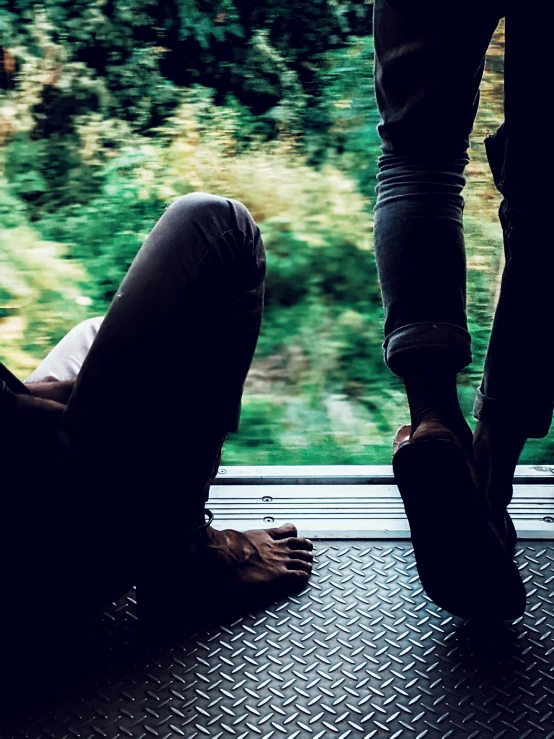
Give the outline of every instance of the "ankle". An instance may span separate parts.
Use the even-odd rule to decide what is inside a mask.
[[[467,436],[468,434],[472,436],[472,432],[459,406],[454,408],[444,409],[424,409],[416,416],[412,418],[412,429],[416,430],[421,425],[435,422],[449,429],[456,435]]]
[[[414,432],[421,424],[425,424],[431,422],[436,422],[452,430],[463,427],[467,423],[459,406],[452,408],[425,408],[415,411],[411,411],[411,425]]]
[[[456,375],[452,373],[432,372],[416,373],[404,378],[404,382],[410,411],[412,428],[414,432],[423,421],[434,419],[447,426],[460,425],[460,421],[463,417],[459,404],[456,381]]]

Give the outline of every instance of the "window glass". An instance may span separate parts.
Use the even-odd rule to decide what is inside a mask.
[[[248,207],[261,228],[268,258],[265,320],[243,398],[241,430],[227,441],[223,460],[229,464],[388,464],[394,431],[409,419],[403,388],[382,362],[382,309],[372,244],[372,213],[379,142],[372,72],[371,6],[366,3],[244,2],[102,3],[77,2],[24,3],[18,11],[0,10],[0,358],[18,377],[25,378],[71,327],[85,318],[104,314],[131,260],[166,206],[181,195],[198,189],[238,199]],[[468,419],[479,380],[502,269],[502,238],[497,216],[499,201],[486,161],[483,139],[502,122],[504,23],[500,24],[489,50],[479,112],[472,139],[465,212],[468,265],[468,302],[475,361],[460,377],[460,398]],[[545,461],[550,453],[549,440],[530,442],[522,462]]]

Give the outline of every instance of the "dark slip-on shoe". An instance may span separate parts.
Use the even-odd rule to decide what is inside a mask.
[[[489,506],[489,512],[496,530],[508,552],[513,557],[515,553],[517,542],[517,533],[511,517],[506,507],[498,505],[498,501],[491,497],[485,499]],[[394,438],[393,449],[395,455],[399,448],[410,440],[411,434],[411,424],[400,426]],[[475,472],[473,477],[477,478],[477,473]]]
[[[410,528],[416,563],[422,585],[429,596],[435,603],[452,614],[466,618],[509,620],[517,618],[524,613],[526,602],[525,588],[511,554],[489,515],[488,507],[479,492],[474,473],[468,456],[448,429],[442,428],[422,439],[412,442],[405,430],[403,439],[397,444],[393,459],[393,468],[396,482],[403,501]]]

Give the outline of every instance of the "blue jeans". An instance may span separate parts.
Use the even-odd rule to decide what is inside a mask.
[[[400,377],[415,369],[424,370],[438,364],[458,372],[471,362],[471,342],[466,319],[466,263],[463,228],[463,195],[469,138],[477,111],[486,51],[500,18],[506,18],[504,123],[484,143],[496,186],[503,197],[500,212],[506,262],[483,375],[474,406],[474,417],[486,421],[510,422],[528,437],[546,437],[551,423],[554,400],[554,354],[548,342],[554,335],[554,302],[549,298],[554,272],[554,251],[549,221],[554,155],[548,136],[546,108],[540,105],[549,86],[551,66],[547,30],[552,12],[548,3],[531,13],[513,0],[374,0],[375,90],[380,113],[379,133],[382,140],[374,224],[375,251],[385,311],[385,362]]]

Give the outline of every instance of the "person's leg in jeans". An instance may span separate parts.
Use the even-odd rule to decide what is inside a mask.
[[[476,496],[472,465],[472,433],[462,414],[457,397],[456,376],[472,360],[466,317],[466,273],[463,228],[463,188],[469,138],[478,106],[480,85],[486,51],[501,14],[497,2],[444,4],[438,0],[377,0],[375,4],[375,89],[381,116],[379,131],[382,141],[374,225],[375,249],[385,311],[385,362],[405,383],[411,415],[412,439],[394,455],[395,473],[409,519],[418,569],[426,590],[438,604],[459,615],[520,615],[526,598],[516,568],[494,530],[489,532],[486,505]]]
[[[262,318],[265,269],[265,255],[259,230],[245,207],[235,201],[200,193],[182,197],[168,208],[140,250],[116,294],[79,373],[64,415],[61,435],[73,469],[91,458],[98,460],[86,483],[89,546],[94,553],[90,575],[100,580],[115,558],[135,583],[153,583],[186,592],[187,580],[201,573],[224,598],[223,585],[235,586],[237,598],[246,597],[261,590],[277,596],[304,587],[312,567],[311,542],[298,538],[295,526],[243,534],[205,527],[189,538],[186,533],[203,525],[209,478],[215,473],[226,433],[237,430],[243,386],[255,349]],[[202,594],[188,594],[191,603]],[[102,545],[98,546],[98,531],[102,531]]]
[[[505,122],[495,134],[486,140],[488,157],[497,187],[503,196],[500,211],[506,259],[500,294],[487,354],[482,384],[477,394],[474,413],[477,420],[474,449],[481,476],[485,481],[498,518],[502,517],[511,498],[514,472],[526,438],[545,438],[551,425],[554,396],[554,364],[551,344],[554,322],[554,305],[552,299],[554,256],[551,219],[552,179],[554,160],[548,121],[542,112],[544,92],[548,88],[551,65],[547,30],[553,11],[547,6],[541,7],[538,15],[524,11],[521,5],[509,1],[506,10],[505,86]]]

